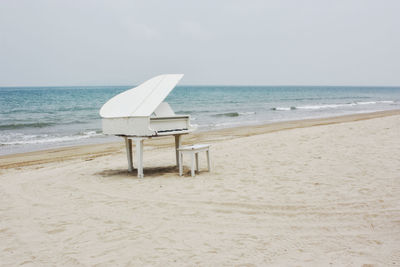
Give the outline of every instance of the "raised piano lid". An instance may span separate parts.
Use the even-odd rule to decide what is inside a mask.
[[[99,111],[101,117],[106,118],[135,117],[146,117],[151,115],[182,78],[184,74],[166,74],[157,76],[143,83],[136,87],[123,92],[115,96],[106,102]]]

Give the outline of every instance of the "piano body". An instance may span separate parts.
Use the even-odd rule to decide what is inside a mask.
[[[168,74],[157,76],[149,80],[134,88],[130,89],[115,96],[105,103],[100,110],[100,115],[102,118],[102,128],[104,134],[114,135],[123,137],[125,141],[128,160],[128,167],[129,171],[133,171],[132,156],[132,139],[136,143],[136,162],[138,173],[138,177],[143,177],[143,141],[149,138],[163,136],[175,136],[176,161],[178,165],[178,151],[181,141],[181,135],[190,133],[195,129],[190,123],[190,115],[175,115],[168,103],[163,101],[173,89],[183,76],[183,74]]]

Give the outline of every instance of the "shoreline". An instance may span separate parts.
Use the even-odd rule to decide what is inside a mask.
[[[391,116],[400,115],[400,109],[396,110],[392,110],[366,113],[353,114],[340,116],[276,122],[272,123],[249,126],[242,126],[205,131],[196,132],[183,136],[183,144],[197,142],[207,142],[214,143],[220,140],[225,140],[262,134],[288,130],[299,128],[304,128],[316,126],[336,124]],[[64,147],[28,152],[4,155],[0,156],[0,169],[8,169],[54,162],[59,162],[76,159],[82,157],[86,160],[91,160],[95,158],[118,153],[125,149],[124,145],[121,138],[121,142],[113,142]],[[172,147],[174,145],[172,137],[159,137],[146,140],[145,149],[147,151],[156,148]]]

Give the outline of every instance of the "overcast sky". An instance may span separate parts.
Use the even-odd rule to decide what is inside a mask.
[[[179,1],[65,0],[0,0],[0,86],[83,85],[134,85],[161,73],[185,73],[181,84],[210,85],[400,85],[400,0],[297,0],[255,1],[249,0],[193,1],[183,0]]]

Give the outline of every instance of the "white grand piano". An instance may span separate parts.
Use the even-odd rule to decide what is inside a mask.
[[[102,118],[102,126],[104,134],[120,136],[124,138],[126,147],[128,162],[128,171],[133,172],[132,153],[132,140],[134,140],[136,145],[136,156],[137,174],[139,178],[143,178],[143,141],[148,138],[164,136],[175,136],[176,161],[178,165],[178,149],[181,143],[181,135],[189,133],[195,129],[190,123],[190,115],[176,115],[167,102],[163,102],[164,100],[182,78],[184,74],[168,74],[157,76],[145,82],[134,88],[130,89],[115,96],[106,102],[99,111]]]

